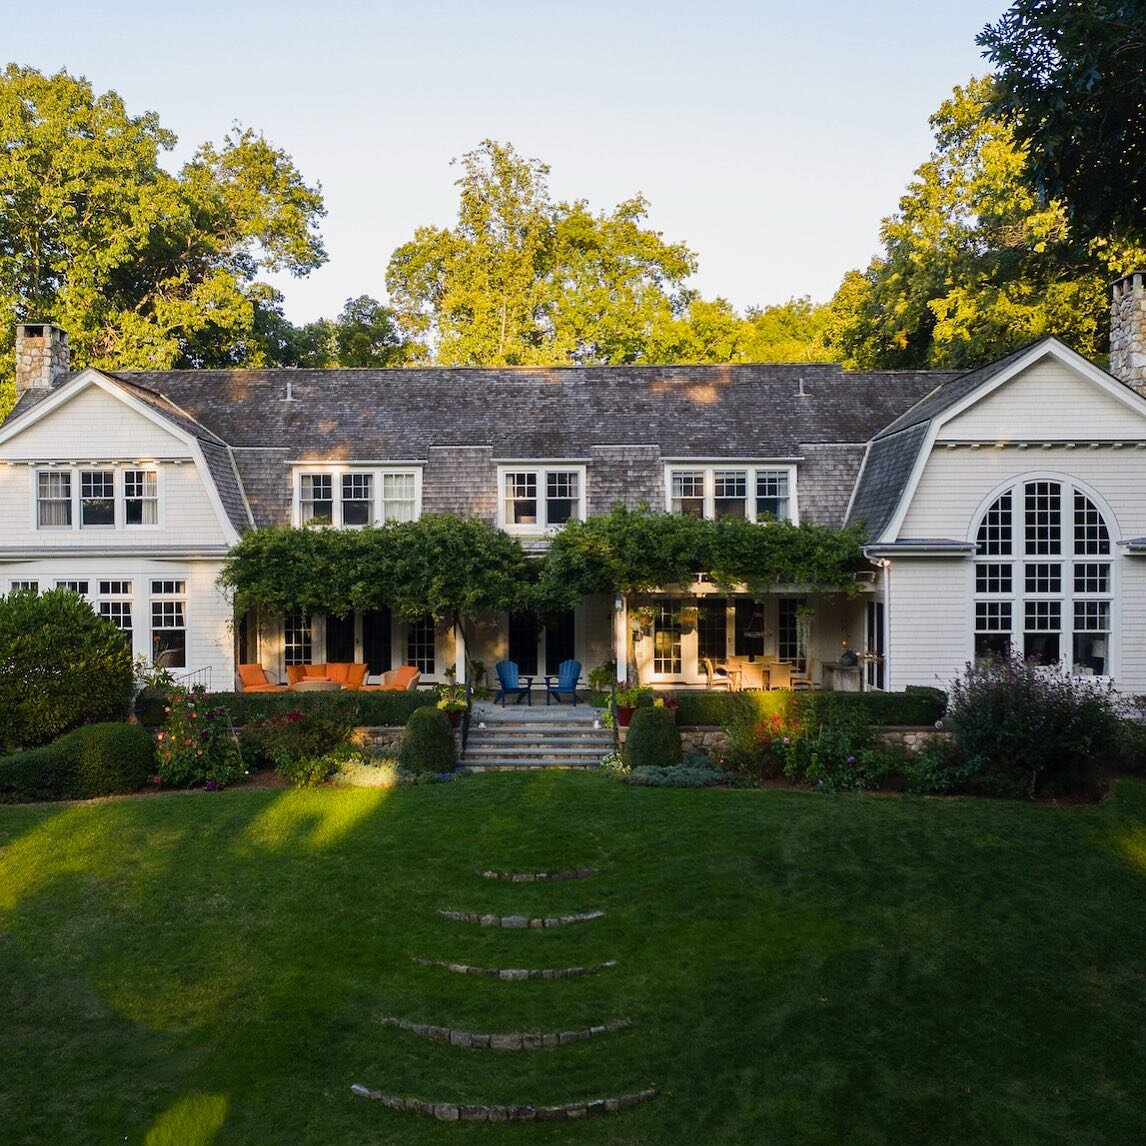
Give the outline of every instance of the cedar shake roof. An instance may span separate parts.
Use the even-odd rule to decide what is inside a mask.
[[[290,519],[289,461],[424,462],[449,447],[480,451],[486,461],[600,460],[606,447],[650,448],[658,459],[735,460],[800,459],[799,495],[802,516],[834,525],[842,521],[868,441],[959,374],[927,372],[846,372],[836,364],[741,364],[736,365],[288,370],[101,371],[200,441],[226,510],[237,529]],[[19,416],[34,405],[25,395],[12,415]],[[56,388],[77,375],[60,375]]]

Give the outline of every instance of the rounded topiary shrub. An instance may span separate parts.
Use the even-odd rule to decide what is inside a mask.
[[[133,694],[132,657],[121,632],[110,621],[97,615],[83,598],[70,590],[58,589],[39,595],[32,591],[15,591],[0,600],[0,749],[28,748],[46,743],[84,723],[123,720]]]
[[[409,717],[399,751],[399,766],[406,771],[435,773],[451,771],[456,762],[456,750],[453,727],[445,712],[436,708],[418,708]]]
[[[0,758],[0,803],[80,799],[134,792],[145,784],[155,769],[151,738],[144,728],[123,723],[104,723],[80,727],[48,745]]]
[[[631,768],[651,766],[668,766],[676,764],[681,760],[681,741],[673,713],[662,707],[640,708],[634,712],[623,749],[624,762]]]

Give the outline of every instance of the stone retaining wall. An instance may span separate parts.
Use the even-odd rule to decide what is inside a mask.
[[[626,1029],[632,1025],[632,1019],[625,1018],[577,1030],[540,1033],[529,1032],[491,1033],[475,1033],[437,1025],[417,1023],[386,1015],[381,1022],[430,1040],[447,1043],[464,1049],[510,1051],[550,1049],[605,1036]]]
[[[450,920],[488,926],[515,929],[536,929],[566,926],[593,921],[604,917],[605,913],[599,910],[565,915],[557,917],[533,918],[522,915],[516,915],[501,917],[496,915],[445,909],[439,909],[439,914]]]
[[[489,968],[442,960],[435,960],[412,955],[412,960],[420,965],[444,968],[454,973],[479,976],[507,981],[543,980],[580,977],[597,975],[603,970],[616,966],[616,960],[609,960],[599,964],[558,968],[527,969],[521,968]]]

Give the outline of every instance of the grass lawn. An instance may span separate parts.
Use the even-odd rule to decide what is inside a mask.
[[[0,1138],[6,1143],[327,1144],[481,1142],[691,1143],[1143,1143],[1146,1131],[1146,785],[1124,782],[1101,807],[1061,808],[986,801],[824,796],[791,792],[631,789],[589,774],[474,777],[455,784],[384,791],[239,789],[68,805],[0,808]],[[351,1083],[446,1102],[549,1104],[657,1089],[653,1102],[615,1116],[572,1123],[445,1125],[351,1095]],[[452,1048],[380,1022],[386,1016],[483,1032],[571,1030],[631,1017],[632,1027],[598,1039],[542,1051],[498,1052]],[[619,961],[597,977],[505,983],[418,964],[413,955],[492,967],[553,967]],[[440,918],[439,907],[538,916],[603,909],[598,921],[545,932],[482,928]],[[553,871],[582,866],[598,869],[588,881],[517,885],[480,879],[478,869]]]

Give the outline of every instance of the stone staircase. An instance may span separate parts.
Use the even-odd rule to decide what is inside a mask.
[[[518,705],[512,702],[504,707],[487,702],[474,704],[467,745],[459,766],[465,771],[476,772],[547,768],[595,768],[614,747],[612,731],[602,726],[602,711],[586,705]]]

